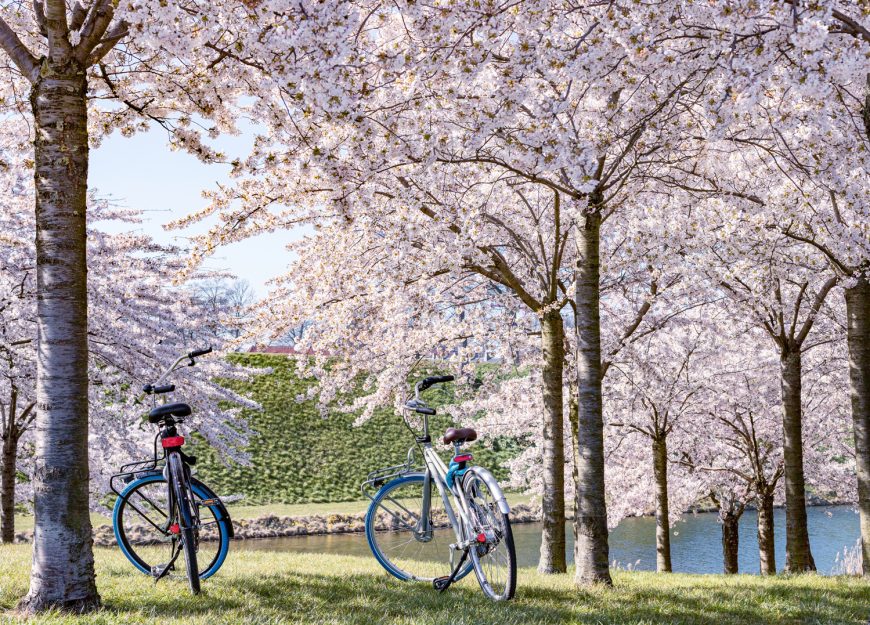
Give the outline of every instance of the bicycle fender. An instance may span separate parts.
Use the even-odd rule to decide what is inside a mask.
[[[470,469],[470,470],[477,474],[487,485],[490,491],[495,497],[500,511],[504,514],[510,514],[510,507],[496,479],[487,469],[477,466]]]
[[[210,507],[216,509],[217,517],[218,521],[226,520],[228,529],[228,536],[230,539],[234,538],[234,527],[229,514],[225,506],[218,496],[207,486],[195,478],[191,478],[191,482],[207,494],[209,499],[216,499],[217,503]]]

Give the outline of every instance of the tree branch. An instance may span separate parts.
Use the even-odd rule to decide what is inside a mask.
[[[44,5],[45,11],[45,20],[47,32],[47,37],[49,45],[49,57],[56,61],[62,61],[68,57],[72,50],[68,37],[69,32],[66,14],[66,4],[64,0],[46,0]]]
[[[824,284],[817,293],[812,305],[809,313],[803,324],[799,334],[795,340],[798,347],[800,347],[810,331],[824,302],[825,299],[830,291],[836,284],[838,280],[836,276],[831,276]]]
[[[12,60],[24,76],[34,85],[39,75],[40,68],[37,60],[22,42],[17,35],[8,25],[4,19],[0,16],[0,46]]]

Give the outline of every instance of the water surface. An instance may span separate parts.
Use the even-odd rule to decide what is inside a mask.
[[[716,513],[699,513],[687,515],[671,529],[672,564],[674,571],[692,573],[721,573],[723,569],[720,527]],[[857,512],[850,506],[808,507],[808,522],[812,552],[819,572],[828,574],[832,571],[837,553],[854,545],[860,533]],[[610,535],[610,561],[641,570],[655,570],[655,520],[650,517],[625,519]],[[235,541],[230,549],[285,551],[371,556],[364,534],[334,534],[283,538]],[[742,573],[759,573],[759,563],[755,511],[747,511],[741,519],[739,565]],[[541,538],[540,523],[518,524],[513,527],[519,566],[536,566]],[[785,517],[783,508],[774,512],[777,568],[782,571],[785,561]],[[573,535],[568,523],[569,560],[573,561]]]

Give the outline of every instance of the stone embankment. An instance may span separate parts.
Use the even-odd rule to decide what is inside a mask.
[[[236,539],[280,538],[313,535],[359,533],[364,532],[365,512],[353,514],[340,514],[293,516],[281,516],[269,515],[254,519],[233,519]],[[511,523],[525,523],[540,521],[540,507],[524,504],[520,504],[511,508]],[[129,528],[126,533],[133,544],[151,544],[157,542],[154,529],[149,526],[139,525]],[[94,542],[96,546],[109,547],[116,545],[113,528],[105,525],[94,528]],[[32,531],[17,533],[15,542],[30,542],[32,538]],[[208,528],[200,537],[205,540],[216,540],[216,530]],[[377,523],[378,530],[390,530],[392,525],[388,520],[382,520]],[[438,526],[447,526],[446,518],[440,519],[433,519]]]

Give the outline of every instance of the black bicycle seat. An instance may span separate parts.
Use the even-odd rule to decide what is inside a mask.
[[[170,416],[183,417],[191,415],[191,407],[185,403],[171,403],[158,406],[153,409],[149,412],[149,421],[152,423],[157,423]]]

